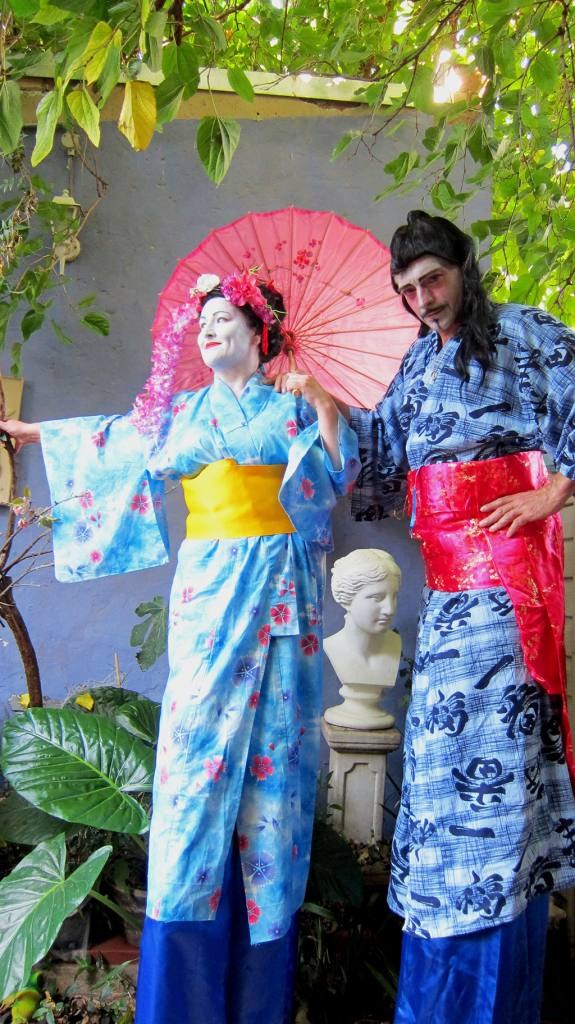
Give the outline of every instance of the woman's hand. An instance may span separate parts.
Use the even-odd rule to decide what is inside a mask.
[[[31,443],[36,443],[40,441],[40,424],[36,423],[28,423],[13,419],[0,420],[0,430],[9,435],[15,441],[15,450],[18,451],[24,446]]]
[[[329,456],[335,471],[342,469],[339,451],[338,434],[338,409],[333,399],[325,389],[309,374],[292,367],[291,369],[277,376],[274,386],[276,391],[283,393],[291,393],[297,396],[302,396],[308,404],[316,410],[318,418],[318,426],[324,447]]]
[[[488,515],[479,521],[479,525],[495,532],[506,528],[508,538],[513,536],[521,527],[530,522],[542,519],[559,511],[575,492],[575,482],[559,473],[554,473],[544,486],[536,490],[507,495],[499,498],[482,506],[480,511]]]

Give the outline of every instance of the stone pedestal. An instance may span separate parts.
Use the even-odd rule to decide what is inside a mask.
[[[383,806],[387,755],[397,749],[401,742],[401,733],[396,729],[361,730],[333,725],[322,718],[321,727],[323,735],[330,748],[329,770],[331,774],[328,804],[338,806],[331,810],[331,820],[335,828],[343,832],[348,839],[365,843],[381,839],[383,828]]]

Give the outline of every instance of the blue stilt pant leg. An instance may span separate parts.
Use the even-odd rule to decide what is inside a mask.
[[[213,922],[159,922],[146,918],[141,943],[135,1024],[290,1024],[293,999],[297,932],[295,917],[286,936],[257,946],[250,946],[245,897],[239,856],[235,841],[227,861],[218,912]]]
[[[477,932],[443,939],[426,939],[404,932],[396,1011],[393,1024],[524,1024],[539,1024],[548,911],[548,896],[539,896],[530,902],[526,910],[511,922]]]

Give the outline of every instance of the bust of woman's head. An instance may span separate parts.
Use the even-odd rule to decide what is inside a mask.
[[[358,549],[335,561],[332,570],[331,588],[334,599],[343,607],[358,628],[367,633],[380,633],[388,628],[395,613],[397,605],[397,597],[401,581],[401,571],[398,565],[388,552],[378,549]]]

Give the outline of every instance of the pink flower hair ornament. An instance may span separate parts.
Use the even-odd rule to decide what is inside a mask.
[[[173,393],[175,372],[186,340],[190,323],[198,319],[206,297],[214,288],[219,288],[224,298],[237,307],[249,306],[262,321],[262,351],[265,356],[268,352],[268,327],[277,322],[278,318],[260,290],[258,279],[253,271],[246,270],[226,275],[222,280],[215,274],[203,274],[198,277],[195,288],[190,289],[190,301],[181,305],[173,314],[170,323],[156,336],[152,354],[152,366],[150,375],[142,391],[136,398],[130,418],[140,434],[158,437]],[[272,282],[265,282],[268,286],[273,287]]]

